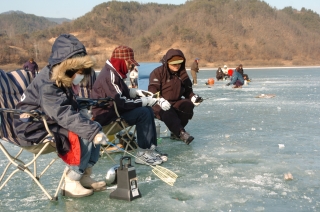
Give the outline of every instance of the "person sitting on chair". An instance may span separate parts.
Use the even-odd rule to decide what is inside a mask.
[[[187,144],[189,144],[193,141],[194,137],[184,130],[190,119],[192,119],[194,106],[198,106],[202,102],[202,98],[193,93],[192,83],[186,71],[185,66],[186,60],[181,50],[177,49],[169,49],[164,57],[163,64],[152,71],[150,75],[148,90],[153,93],[160,92],[159,104],[154,106],[153,109],[155,115],[159,120],[163,121],[171,132],[171,139],[181,140]]]
[[[244,83],[244,80],[242,75],[240,74],[242,73],[239,73],[240,68],[238,66],[234,71],[232,76],[231,78],[231,82],[227,83],[226,86],[230,86],[228,85],[232,84],[234,85],[233,88],[241,88]]]
[[[98,182],[91,178],[92,168],[99,159],[100,144],[106,144],[107,139],[99,123],[91,120],[87,117],[79,112],[80,109],[75,97],[72,87],[78,85],[84,76],[91,73],[91,69],[94,65],[94,60],[88,55],[84,46],[77,38],[69,34],[62,34],[54,42],[48,64],[31,83],[24,92],[19,103],[17,104],[16,109],[25,110],[37,110],[45,114],[50,129],[53,135],[57,150],[60,156],[67,164],[65,171],[66,175],[62,189],[62,195],[73,197],[82,197],[91,195],[95,191],[101,190],[105,188],[106,183],[103,181]],[[48,134],[42,121],[22,114],[14,119],[15,131],[21,143],[25,142],[37,144]],[[72,151],[76,149],[80,151]]]
[[[124,46],[117,46],[114,50],[110,59],[106,61],[105,65],[102,69],[95,82],[92,89],[92,98],[100,98],[111,97],[115,100],[116,106],[121,116],[126,122],[130,126],[136,125],[137,134],[138,150],[134,163],[156,165],[163,163],[163,156],[156,147],[157,147],[157,137],[153,112],[151,107],[157,104],[157,99],[152,97],[152,93],[133,88],[129,89],[124,80],[125,79],[131,64],[138,66],[140,65],[134,60],[134,52],[130,47]],[[93,107],[92,112],[94,120],[98,122],[103,126],[107,125],[117,118],[114,106],[102,108]]]

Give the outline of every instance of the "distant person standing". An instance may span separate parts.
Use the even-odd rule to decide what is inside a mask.
[[[199,71],[198,62],[199,64],[199,58],[195,58],[195,60],[191,66],[191,73],[193,80],[193,85],[197,85],[197,74]]]
[[[138,71],[137,67],[133,64],[131,64],[130,71],[130,76],[131,88],[137,88],[138,86],[138,80],[137,82],[138,76]]]
[[[31,71],[33,77],[34,79],[37,73],[38,75],[38,66],[36,62],[35,62],[33,58],[30,58],[29,61],[28,61],[23,65],[23,69],[27,71]]]

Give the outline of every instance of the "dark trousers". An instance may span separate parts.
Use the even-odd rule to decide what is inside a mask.
[[[233,84],[237,86],[242,86],[244,84],[239,80],[238,80]]]
[[[157,146],[157,138],[153,111],[151,107],[139,107],[127,112],[121,114],[121,115],[124,119],[130,126],[135,125],[136,125],[137,137],[138,146],[143,149],[149,149],[151,146],[153,144]]]
[[[160,117],[161,119],[172,133],[179,137],[181,129],[182,130],[184,130],[185,126],[187,125],[189,120],[192,119],[193,115],[194,104],[188,99],[184,99],[177,101],[169,110],[165,111],[161,110],[160,113]]]

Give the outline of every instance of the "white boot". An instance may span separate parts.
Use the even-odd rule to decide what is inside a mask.
[[[96,181],[90,177],[92,173],[92,167],[88,168],[86,168],[82,177],[80,180],[81,185],[86,188],[93,189],[94,191],[98,191],[105,190],[106,188],[106,183],[103,181]]]
[[[63,186],[62,190],[62,194],[63,196],[74,197],[83,197],[88,196],[93,194],[93,190],[91,189],[87,189],[82,186],[80,182],[80,181],[73,180],[71,179],[67,176],[65,176],[64,186]]]

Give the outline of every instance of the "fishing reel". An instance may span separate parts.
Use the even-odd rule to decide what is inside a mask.
[[[195,103],[199,103],[203,102],[204,99],[202,97],[198,96],[195,101]]]
[[[82,109],[90,109],[91,106],[100,107],[105,107],[110,106],[110,101],[114,101],[113,100],[111,97],[107,97],[107,98],[94,99],[84,98],[77,98],[77,102],[81,110]]]

